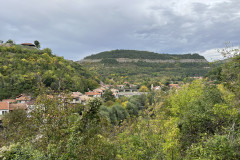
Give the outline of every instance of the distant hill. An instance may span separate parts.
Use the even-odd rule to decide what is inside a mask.
[[[128,50],[113,50],[111,51],[107,51],[96,54],[89,56],[88,56],[83,59],[97,59],[114,58],[121,58],[138,59],[156,59],[160,60],[181,59],[205,59],[204,57],[199,55],[199,54],[162,54],[151,52],[146,51]]]
[[[85,69],[78,63],[67,60],[62,57],[56,56],[52,54],[51,49],[45,48],[47,49],[40,50],[33,47],[23,47],[19,45],[12,45],[6,46],[0,45],[0,99],[14,97],[22,93],[30,93],[37,94],[40,83],[45,86],[57,91],[61,91],[66,90],[83,92],[93,88],[97,87],[98,83],[93,75],[89,71]]]
[[[90,69],[99,75],[100,79],[104,81],[108,81],[108,79],[113,79],[116,81],[130,81],[135,82],[140,81],[144,81],[144,79],[161,79],[164,77],[175,77],[175,79],[183,79],[183,77],[192,76],[203,76],[207,73],[210,68],[208,61],[202,56],[196,53],[192,54],[183,54],[179,55],[169,54],[160,54],[152,52],[145,51],[129,50],[114,50],[110,51],[107,51],[85,57],[84,59],[77,62]]]

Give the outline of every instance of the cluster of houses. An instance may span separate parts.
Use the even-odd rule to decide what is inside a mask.
[[[139,95],[144,94],[143,92],[139,92],[138,90],[138,86],[137,85],[133,85],[125,81],[124,85],[119,85],[115,86],[111,85],[106,85],[103,83],[101,83],[101,87],[93,90],[94,91],[89,91],[84,93],[84,94],[80,92],[71,92],[71,94],[68,98],[64,97],[61,98],[63,98],[68,99],[68,103],[75,104],[81,104],[86,105],[87,101],[93,98],[97,97],[101,98],[104,94],[107,89],[111,90],[116,99],[122,97],[120,96],[125,96],[129,97],[135,95]],[[0,119],[1,121],[1,116],[14,110],[14,109],[18,109],[31,110],[34,106],[35,101],[31,96],[23,94],[22,94],[13,99],[3,99],[0,103]],[[152,90],[156,91],[161,90],[162,86],[155,86],[155,88],[152,84],[151,89]],[[169,88],[179,88],[181,87],[177,84],[169,84]],[[49,98],[53,98],[53,95],[48,95]]]
[[[31,96],[27,96],[23,94],[20,95],[15,98],[17,99],[3,99],[0,103],[0,116],[12,111],[15,109],[23,109],[25,110],[30,106],[34,104],[34,100],[32,100]]]
[[[0,102],[0,116],[10,112],[14,110],[15,109],[22,109],[26,110],[32,107],[32,106],[35,102],[35,101],[31,96],[23,94],[22,94],[13,99],[4,99],[1,101]],[[72,92],[70,98],[69,103],[76,104],[81,104],[85,105],[89,99],[97,97],[102,97],[105,92],[106,89],[109,89],[110,86],[108,85],[104,85],[100,88],[94,89],[93,91],[85,92],[85,94],[84,94],[80,92]],[[110,89],[115,97],[118,98],[119,96],[119,90],[117,89],[111,88],[113,89]],[[48,95],[49,98],[53,98],[53,96],[52,95]]]

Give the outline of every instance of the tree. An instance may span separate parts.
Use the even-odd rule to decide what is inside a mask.
[[[114,101],[115,99],[115,98],[112,91],[109,89],[108,89],[104,92],[103,97],[105,101]]]
[[[36,40],[35,39],[34,43],[37,48],[40,48],[40,42]]]
[[[12,39],[8,39],[10,40],[6,41],[6,43],[13,44],[14,44],[14,41]]]
[[[140,87],[139,92],[149,92],[149,89],[145,86],[141,86],[141,89]]]

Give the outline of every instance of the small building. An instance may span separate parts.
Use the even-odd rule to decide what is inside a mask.
[[[9,112],[9,103],[7,102],[0,102],[0,116],[5,114]]]
[[[86,95],[89,97],[101,97],[101,93],[95,92],[85,92],[85,96]]]
[[[89,97],[86,95],[82,95],[81,97],[80,95],[81,104],[86,105],[88,100],[92,98],[90,97]]]
[[[70,103],[81,103],[81,101],[80,96],[84,95],[80,92],[72,92],[71,96],[72,98],[72,102]]]
[[[92,91],[95,92],[102,94],[101,95],[102,98],[103,93],[104,95],[105,89],[99,88],[95,89]]]
[[[151,89],[155,91],[160,91],[161,90],[161,86],[156,86],[152,88]]]
[[[23,94],[19,95],[16,99],[17,103],[26,103],[30,101],[31,100],[31,96],[27,96]]]
[[[36,47],[34,44],[30,43],[22,43],[21,45],[23,46]]]
[[[15,104],[9,104],[9,110],[10,112],[14,110],[19,109],[27,110],[27,104],[25,103],[17,103]]]

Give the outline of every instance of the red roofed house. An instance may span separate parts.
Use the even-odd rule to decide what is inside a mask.
[[[27,104],[25,103],[18,103],[16,104],[9,104],[9,110],[10,112],[16,109],[22,109],[27,110]]]
[[[16,99],[3,99],[2,102],[4,102],[15,103],[16,101]]]
[[[0,115],[3,115],[9,112],[9,103],[7,102],[0,102]]]
[[[23,94],[19,95],[16,99],[17,103],[25,103],[30,101],[31,100],[31,96],[27,96]]]
[[[85,92],[85,96],[86,95],[89,97],[101,97],[101,93],[95,92]]]
[[[30,43],[22,43],[21,45],[25,46],[36,47],[34,44]]]
[[[80,95],[81,97],[83,94],[79,92],[72,92],[71,96],[72,98],[72,102],[70,103],[81,103]]]

